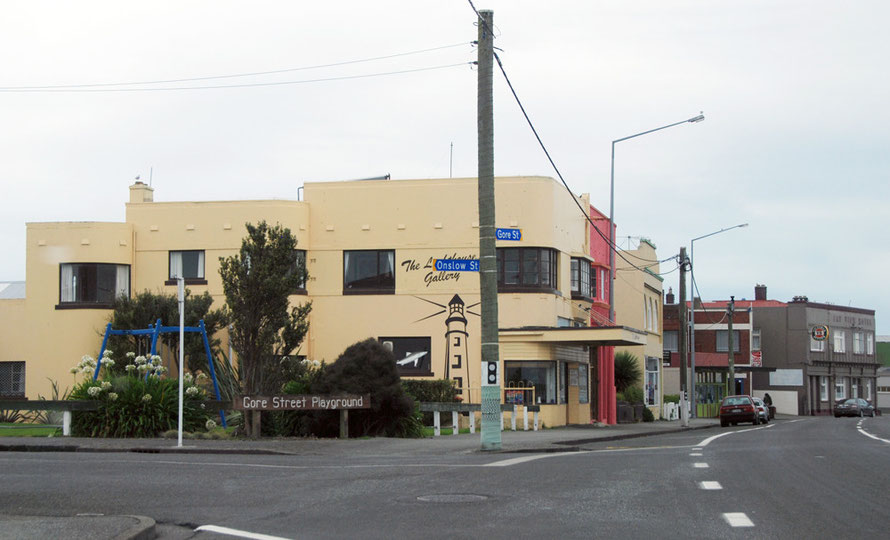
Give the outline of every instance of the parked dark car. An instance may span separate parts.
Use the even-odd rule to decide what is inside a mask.
[[[747,395],[736,395],[734,396],[728,396],[723,399],[719,412],[721,426],[725,427],[730,424],[736,425],[740,422],[752,422],[753,425],[758,425],[761,421],[756,407],[751,396]]]
[[[837,403],[834,410],[834,417],[847,416],[868,416],[875,417],[875,409],[873,405],[863,398],[849,398],[851,399],[842,400]]]

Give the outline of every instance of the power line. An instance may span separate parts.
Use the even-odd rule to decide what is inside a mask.
[[[28,90],[40,90],[107,87],[162,84],[201,81],[245,77],[251,77],[341,66],[375,61],[430,52],[472,44],[471,42],[463,42],[454,44],[399,53],[332,63],[265,71],[210,76],[129,82],[68,84],[58,85],[30,86],[16,86],[0,87],[1,91]]]
[[[575,203],[581,211],[585,218],[601,238],[606,241],[607,245],[630,266],[639,271],[645,271],[637,266],[625,257],[615,244],[608,239],[596,226],[585,210],[580,204],[570,189],[537,132],[506,73],[498,54],[494,52],[494,56],[512,94],[528,124],[554,170]]]
[[[284,81],[261,83],[250,83],[223,85],[191,86],[150,88],[60,88],[21,90],[0,89],[0,92],[15,93],[98,93],[121,92],[146,92],[217,89],[236,88],[265,87],[315,83],[359,79],[420,72],[444,69],[474,64],[471,62],[461,62],[459,63],[396,71],[357,75],[290,81]]]

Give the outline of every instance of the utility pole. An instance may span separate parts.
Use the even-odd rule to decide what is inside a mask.
[[[495,225],[493,98],[492,86],[493,62],[493,12],[489,10],[479,11],[478,32],[477,125],[478,149],[478,197],[479,219],[481,321],[481,450],[494,451],[501,449],[500,407],[501,402],[498,320],[497,271]]]
[[[734,350],[733,322],[734,306],[734,296],[731,296],[727,311],[728,315],[728,361],[730,388],[731,394],[735,394]]]
[[[686,274],[688,261],[685,247],[681,247],[679,258],[680,279],[679,286],[679,339],[678,347],[680,359],[680,414],[683,427],[688,426],[688,421],[689,413],[688,409],[687,382],[687,322],[686,299]]]

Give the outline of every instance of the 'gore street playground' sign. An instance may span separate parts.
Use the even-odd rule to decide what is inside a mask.
[[[259,396],[237,396],[233,401],[233,408],[237,410],[334,410],[365,409],[370,408],[370,394],[364,395],[297,395]]]

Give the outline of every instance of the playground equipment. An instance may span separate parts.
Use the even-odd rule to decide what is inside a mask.
[[[160,334],[167,333],[179,333],[180,326],[163,326],[159,318],[154,326],[150,325],[148,329],[132,330],[114,330],[111,323],[107,324],[93,377],[93,381],[97,379],[101,368],[102,358],[106,348],[109,336],[118,335],[151,336],[151,343],[150,354],[154,356],[157,352],[157,345]],[[184,332],[191,333],[201,333],[208,362],[209,369],[217,401],[221,401],[221,398],[212,355],[203,318],[197,327],[183,327]],[[219,410],[222,426],[227,427],[224,411]],[[178,375],[182,377],[182,372]]]

